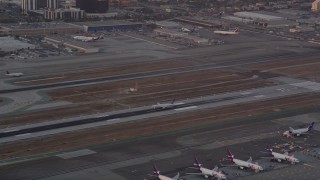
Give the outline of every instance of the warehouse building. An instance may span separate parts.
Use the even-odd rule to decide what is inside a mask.
[[[219,22],[214,22],[202,20],[197,19],[188,17],[182,17],[178,18],[175,18],[174,20],[179,22],[183,22],[184,23],[193,25],[198,26],[209,28],[215,28],[213,27],[217,28],[221,27],[221,24],[217,23]]]
[[[71,40],[63,37],[51,36],[47,36],[49,37],[45,37],[45,42],[48,42],[46,43],[51,44],[57,46],[63,46],[70,49],[75,50],[80,53],[95,53],[99,52],[99,48],[88,45],[88,44],[77,41]]]
[[[241,11],[243,12],[238,12],[234,13],[234,17],[235,16],[246,19],[250,19],[256,21],[277,21],[284,20],[285,18],[277,16],[272,15],[262,14],[257,12],[253,12]]]
[[[80,29],[81,27],[84,32],[89,32],[108,31],[121,31],[138,30],[142,29],[143,25],[142,23],[134,23],[126,21],[120,21],[122,20],[116,21],[116,20],[114,21],[106,21],[88,22],[84,22],[74,23],[74,25],[78,26]]]
[[[59,22],[61,23],[33,23],[19,24],[15,23],[11,24],[0,24],[1,29],[3,34],[14,36],[14,35],[25,36],[37,36],[41,35],[58,34],[74,33],[78,33],[82,30],[79,27]]]
[[[197,44],[208,44],[210,40],[202,38],[196,36],[192,36],[185,33],[177,32],[173,30],[165,29],[155,29],[154,31],[158,36],[162,36],[169,37],[173,39],[182,39],[189,42]]]

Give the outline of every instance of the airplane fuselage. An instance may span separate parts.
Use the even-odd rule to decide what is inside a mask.
[[[23,73],[8,73],[10,74],[6,74],[6,76],[15,77],[19,77],[23,75]]]
[[[307,128],[302,128],[300,129],[290,130],[289,132],[294,135],[299,136],[302,134],[306,133],[310,130]]]
[[[169,177],[162,175],[160,175],[158,176],[159,180],[174,180],[176,179],[170,178]]]
[[[292,156],[287,155],[274,152],[272,152],[272,154],[275,160],[276,158],[278,161],[285,160],[293,164],[298,163],[299,163],[299,160],[296,158]]]
[[[215,34],[228,35],[234,35],[239,34],[239,32],[229,31],[214,31]]]
[[[206,179],[207,178],[210,176],[214,177],[218,179],[226,179],[226,177],[223,173],[212,170],[205,168],[202,167],[199,169]]]
[[[256,171],[262,171],[263,169],[262,167],[256,164],[249,162],[237,159],[233,159],[233,162],[237,165],[242,169],[244,168],[248,168],[252,169]]]

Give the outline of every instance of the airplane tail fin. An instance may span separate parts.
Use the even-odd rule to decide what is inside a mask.
[[[308,130],[309,131],[311,131],[313,128],[315,122],[313,122],[309,125]]]
[[[175,100],[175,98],[174,98],[171,103],[172,104],[174,104]]]
[[[153,176],[154,174],[157,178],[160,174],[160,171],[158,170],[155,164],[153,166]]]
[[[239,32],[239,28],[236,28],[232,31],[235,32]]]
[[[195,167],[200,169],[201,165],[197,158],[195,156],[194,159],[194,165]]]
[[[273,151],[272,147],[269,145],[267,145],[266,151],[271,154]]]
[[[295,130],[291,127],[289,127],[289,131],[292,132]]]
[[[234,156],[233,155],[229,149],[227,147],[227,159],[231,161],[233,161]]]
[[[8,71],[6,71],[6,74],[10,74],[10,72]]]

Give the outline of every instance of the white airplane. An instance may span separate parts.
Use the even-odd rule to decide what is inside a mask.
[[[191,30],[183,27],[181,28],[182,32],[187,32],[187,33],[191,32]]]
[[[224,31],[218,30],[214,31],[215,34],[226,35],[234,35],[239,34],[239,30],[240,29],[236,28],[232,31]]]
[[[160,171],[155,167],[157,166],[153,165],[153,176],[157,177],[159,180],[178,180],[180,175],[178,171],[177,175],[172,178],[165,176],[160,174]]]
[[[23,73],[11,73],[8,71],[7,70],[5,75],[7,76],[14,77],[19,77],[23,76]]]
[[[197,158],[194,159],[194,163],[195,169],[196,169],[200,171],[200,173],[187,173],[185,174],[196,175],[202,175],[206,178],[209,178],[209,176],[214,177],[219,180],[222,180],[227,179],[226,175],[224,174],[220,171],[218,173],[218,166],[215,166],[215,168],[211,170],[206,168],[202,167],[202,163],[201,165]]]
[[[245,161],[239,159],[235,159],[233,155],[230,151],[231,150],[227,149],[227,159],[232,162],[236,164],[234,165],[237,166],[241,169],[247,168],[255,170],[255,172],[258,172],[263,170],[263,168],[259,165],[256,163],[252,163],[252,159],[250,156],[249,160]]]
[[[289,127],[289,131],[285,131],[283,134],[283,136],[290,136],[290,135],[294,136],[296,136],[294,135],[299,136],[303,134],[308,134],[308,132],[309,132],[313,129],[314,123],[313,121],[308,127],[304,128],[296,129],[291,128],[293,127]]]
[[[103,39],[103,36],[102,35],[97,37],[82,36],[74,36],[73,39],[78,40],[85,42],[93,41],[96,40]]]
[[[155,108],[162,108],[163,109],[176,105],[174,104],[175,100],[174,98],[173,101],[170,103],[159,103],[159,101],[156,105],[152,105],[152,106],[155,110]]]
[[[133,87],[129,88],[129,92],[133,93],[138,91],[138,85],[136,81],[135,83],[135,87]]]
[[[300,161],[292,155],[293,156],[289,156],[288,153],[289,152],[287,152],[283,154],[275,152],[273,152],[273,150],[269,145],[266,150],[268,151],[266,152],[274,157],[270,157],[273,159],[277,160],[279,162],[284,161],[282,160],[290,162],[292,164],[299,163]]]

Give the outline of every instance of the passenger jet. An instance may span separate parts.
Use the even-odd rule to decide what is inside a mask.
[[[218,173],[218,166],[215,166],[215,168],[211,170],[206,168],[202,167],[202,163],[201,165],[197,158],[195,158],[194,161],[194,168],[200,171],[200,173],[187,173],[185,174],[196,175],[201,175],[205,177],[205,178],[209,178],[209,176],[214,177],[219,180],[222,180],[227,179],[225,175],[220,171]]]
[[[14,77],[19,77],[23,75],[23,73],[11,73],[8,71],[7,70],[5,75],[7,76]]]
[[[239,30],[240,29],[236,28],[232,31],[224,31],[218,30],[214,31],[215,34],[226,35],[234,35],[239,34]]]
[[[304,128],[296,129],[291,128],[293,127],[289,127],[289,131],[286,131],[282,134],[285,136],[291,135],[296,136],[294,135],[299,136],[305,134],[307,134],[313,129],[314,123],[313,121],[308,127]]]
[[[160,174],[160,172],[154,164],[153,167],[153,176],[155,176],[160,180],[178,180],[180,175],[179,172],[175,177],[171,178]]]
[[[227,160],[231,161],[232,162],[241,169],[248,168],[255,170],[255,172],[258,172],[263,170],[263,168],[259,165],[256,163],[252,163],[252,159],[250,156],[249,160],[245,161],[239,159],[235,159],[233,154],[231,153],[229,149],[227,149]]]
[[[291,163],[292,164],[299,163],[300,161],[292,155],[293,156],[289,156],[288,153],[289,152],[287,152],[283,154],[275,152],[273,152],[273,150],[269,145],[266,150],[268,151],[266,152],[273,156],[272,159],[274,159],[278,161],[279,162],[283,161],[287,161]]]

